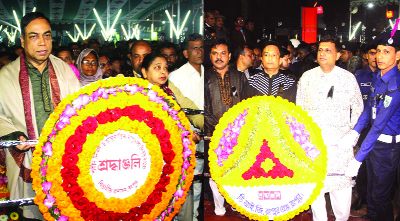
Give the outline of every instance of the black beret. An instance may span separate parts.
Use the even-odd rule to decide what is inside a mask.
[[[355,43],[346,41],[347,42],[343,42],[340,47],[342,49],[340,50],[345,50],[349,51],[353,53],[353,55],[355,55],[357,50],[357,45]]]
[[[375,38],[373,44],[377,46],[379,45],[396,47],[400,47],[400,31],[396,30],[396,31],[391,41],[391,32],[393,31],[388,31],[381,34]]]

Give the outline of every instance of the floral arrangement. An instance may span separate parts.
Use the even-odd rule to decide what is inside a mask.
[[[43,129],[34,153],[32,168],[33,188],[37,193],[35,201],[46,220],[171,220],[185,200],[193,178],[193,169],[195,165],[194,148],[189,122],[177,103],[161,89],[142,79],[117,77],[98,81],[82,88],[78,92],[63,99],[50,116]],[[92,160],[99,150],[102,140],[109,135],[121,130],[137,135],[145,143],[145,147],[151,157],[148,174],[143,185],[139,186],[133,194],[127,197],[106,197],[103,191],[96,188],[91,172],[95,169]],[[124,160],[121,167],[129,166],[134,167],[129,162]]]
[[[326,173],[327,159],[326,147],[321,136],[321,131],[308,115],[299,107],[279,97],[267,96],[258,96],[243,101],[228,110],[220,120],[212,136],[209,150],[210,170],[212,178],[218,185],[220,191],[227,201],[241,213],[254,220],[288,220],[308,208],[320,193]]]

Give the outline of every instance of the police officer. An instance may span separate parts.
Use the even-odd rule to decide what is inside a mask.
[[[370,122],[372,126],[369,132],[361,146],[360,150],[355,157],[350,163],[346,171],[346,176],[356,176],[362,161],[366,158],[368,180],[367,203],[367,214],[371,220],[385,221],[394,219],[393,208],[391,201],[391,190],[396,177],[396,169],[399,162],[400,146],[400,72],[397,66],[397,61],[400,60],[400,31],[395,31],[393,37],[390,32],[386,32],[377,37],[374,42],[377,47],[376,60],[377,58],[377,65],[380,71],[374,79],[372,83],[370,98],[364,111],[353,130],[347,137],[348,143],[356,143],[358,135]]]
[[[368,98],[371,91],[372,79],[376,76],[379,71],[377,67],[376,56],[376,45],[370,44],[363,50],[366,55],[368,63],[368,66],[362,69],[356,71],[356,77],[363,99],[365,109],[367,106]],[[356,185],[358,196],[351,206],[351,210],[361,210],[362,205],[366,203],[367,187],[367,181],[366,164],[364,160],[358,173],[356,181]],[[367,135],[371,127],[369,123],[368,125],[361,133],[357,145],[359,148]]]

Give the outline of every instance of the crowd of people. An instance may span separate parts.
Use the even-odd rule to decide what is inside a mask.
[[[349,42],[339,43],[335,37],[325,36],[317,43],[309,44],[296,40],[272,41],[268,39],[258,39],[253,32],[254,22],[250,20],[243,21],[243,16],[236,17],[235,28],[230,31],[224,26],[224,17],[217,11],[206,11],[204,36],[195,33],[188,36],[182,45],[159,41],[149,42],[142,40],[100,44],[96,39],[62,46],[52,42],[50,20],[40,12],[27,13],[21,20],[21,47],[0,47],[0,138],[6,140],[37,140],[46,120],[62,98],[93,82],[120,74],[129,77],[145,78],[152,84],[158,86],[175,99],[181,107],[196,110],[204,110],[204,115],[188,115],[194,131],[193,140],[196,144],[196,161],[195,176],[209,173],[207,152],[209,141],[201,137],[210,137],[223,114],[234,105],[247,98],[264,95],[279,96],[303,107],[322,130],[322,136],[328,149],[328,173],[323,191],[311,207],[314,220],[327,220],[324,193],[329,193],[336,220],[348,220],[351,208],[356,210],[366,203],[370,220],[393,220],[394,216],[391,202],[399,159],[400,137],[400,72],[396,64],[400,58],[400,31],[392,35],[385,33],[375,39],[374,44],[360,45]],[[31,144],[23,144],[5,150],[0,148],[0,163],[6,165],[11,199],[34,197],[30,175],[30,165],[32,158]],[[219,192],[216,184],[211,178],[209,184],[195,179],[186,201],[176,218],[182,221],[197,220],[202,189],[202,184],[211,186],[215,206],[215,213],[221,216],[225,215],[224,199]],[[36,206],[24,206],[23,216],[30,219],[43,219]],[[352,177],[357,176],[357,187],[358,197],[352,205]],[[358,149],[355,158],[353,149]]]

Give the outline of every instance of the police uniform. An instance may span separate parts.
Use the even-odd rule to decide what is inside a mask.
[[[400,72],[396,66],[383,75],[379,72],[372,82],[371,93],[365,109],[354,129],[359,133],[370,123],[372,126],[361,147],[355,158],[359,163],[366,159],[368,179],[367,204],[367,213],[371,220],[393,220],[394,216],[391,200],[391,189],[396,178],[396,169],[398,165],[400,156]],[[390,32],[384,33],[376,38],[375,45],[384,45],[396,47],[400,47],[400,33],[398,30],[393,38],[394,42],[390,43]]]
[[[367,108],[367,104],[371,90],[372,81],[379,71],[379,69],[372,71],[368,65],[366,68],[362,69],[356,71],[356,79],[360,89],[362,96],[364,104],[364,108]],[[364,160],[358,172],[356,180],[356,187],[358,195],[357,200],[353,203],[351,208],[355,210],[359,210],[362,206],[362,205],[366,203],[367,189],[367,177],[366,164]],[[361,133],[357,145],[360,146],[364,140],[368,133],[370,129],[370,123]]]

